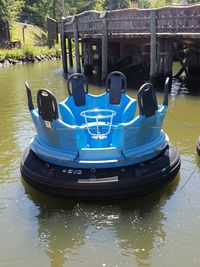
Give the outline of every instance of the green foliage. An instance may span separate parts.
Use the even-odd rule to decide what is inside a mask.
[[[21,42],[22,46],[20,49],[0,49],[0,59],[7,59],[20,60],[24,58],[26,58],[33,59],[36,55],[39,56],[43,56],[60,55],[61,53],[60,44],[56,44],[53,48],[49,49],[48,46],[43,46],[47,43],[46,41],[47,33],[42,29],[33,25],[26,25],[28,26],[24,29],[25,37],[25,42],[23,45],[23,40],[22,31],[23,23],[18,22],[14,22],[13,24],[12,22],[11,33],[11,40],[17,40]],[[38,45],[43,45],[41,46]]]
[[[0,17],[4,20],[9,21],[7,22],[13,21],[17,19],[19,14],[20,13],[22,8],[24,5],[24,0],[0,0]]]
[[[23,8],[20,20],[24,22],[26,22],[34,24],[40,26],[45,27],[46,19],[46,17],[50,17],[59,21],[63,13],[62,6],[62,0],[25,0],[25,4]],[[64,0],[64,4],[66,13],[69,14],[73,14],[81,12],[87,10],[94,9],[97,4],[98,9],[101,4],[102,0],[91,0],[93,1],[85,0],[86,1],[80,0]]]
[[[61,55],[61,53],[60,48],[57,47],[49,49],[48,47],[37,47],[29,45],[25,45],[20,49],[16,49],[10,50],[4,49],[0,49],[0,59],[5,59],[3,60],[9,59],[20,60],[24,58],[26,58],[33,59],[36,55],[38,56],[42,56]]]
[[[23,53],[21,49],[13,50],[4,49],[0,49],[0,59],[8,59],[10,58],[15,60],[23,57]]]
[[[31,24],[37,25],[42,27],[46,27],[45,26],[46,17],[48,16],[52,17],[51,13],[50,15],[49,13],[50,5],[50,1],[44,0],[25,0],[25,5],[22,10],[22,12],[20,17],[20,21],[25,22]]]
[[[28,24],[24,30],[25,43],[28,44],[37,45],[35,46],[43,45],[47,44],[47,32],[42,29],[42,28],[32,25]],[[11,40],[13,41],[17,40],[23,43],[23,33],[22,35],[24,24],[19,22],[15,22],[11,24],[10,30]]]
[[[139,8],[150,8],[151,4],[148,0],[139,0]]]
[[[4,0],[0,0],[0,18],[4,20],[8,20],[8,9],[7,11],[6,1]]]
[[[104,9],[104,1],[100,0],[97,0],[95,1],[94,10],[100,11]]]
[[[165,6],[169,6],[173,3],[171,2],[175,2],[177,1],[167,0],[157,0],[151,4],[152,9],[153,8],[157,8]]]
[[[77,1],[71,0],[65,0],[65,10],[68,12],[66,13],[73,14],[82,12],[86,10],[93,10],[97,2],[99,2],[100,4],[101,1],[94,0],[90,1],[86,0],[85,1],[81,0]]]
[[[129,5],[130,1],[128,0],[105,0],[104,7],[109,10],[112,10],[125,8],[129,7]]]
[[[200,2],[199,0],[188,0],[188,3],[195,4],[199,4]]]

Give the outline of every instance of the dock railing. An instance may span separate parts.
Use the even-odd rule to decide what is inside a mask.
[[[62,19],[61,36],[63,36],[62,40],[63,60],[64,72],[67,73],[66,45],[65,40],[67,37],[70,43],[72,38],[74,42],[76,65],[76,71],[81,72],[79,45],[80,38],[90,40],[101,39],[102,79],[104,79],[107,73],[108,59],[108,43],[110,38],[137,39],[137,38],[148,39],[150,46],[150,76],[154,76],[156,73],[158,58],[157,44],[159,38],[165,37],[169,39],[168,50],[170,51],[160,51],[168,54],[172,59],[171,47],[170,41],[174,38],[179,39],[185,38],[190,41],[190,39],[200,39],[200,5],[176,6],[165,7],[154,9],[125,9],[110,11],[105,11],[100,12],[94,11],[86,11],[82,13],[67,17]],[[69,48],[69,58],[72,58],[72,53]],[[173,60],[169,59],[170,64],[166,63],[166,65],[172,66],[171,61]],[[171,69],[171,67],[166,68]]]
[[[176,6],[166,7],[155,9],[125,9],[119,10],[98,12],[96,11],[86,11],[82,13],[64,18],[64,32],[67,34],[73,33],[74,26],[73,26],[75,18],[77,22],[77,31],[81,34],[102,34],[103,22],[106,16],[108,35],[117,34],[147,34],[151,32],[151,20],[152,12],[155,12],[156,20],[156,33],[191,33],[200,33],[200,5],[193,5],[191,6]]]

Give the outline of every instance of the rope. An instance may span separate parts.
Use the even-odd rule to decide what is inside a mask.
[[[173,115],[170,115],[172,114],[168,112],[165,114],[175,121],[181,125],[188,128],[192,128],[190,127],[185,123],[176,119]]]
[[[198,167],[197,163],[196,165],[188,179],[186,181],[179,190],[179,191],[182,190],[192,177],[197,169]]]

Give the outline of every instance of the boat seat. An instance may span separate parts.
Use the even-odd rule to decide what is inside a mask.
[[[162,130],[161,131],[163,121],[166,113],[167,108],[168,96],[168,87],[166,82],[165,96],[164,99],[164,104],[158,106],[155,92],[152,84],[146,82],[139,90],[138,95],[138,99],[139,115],[133,120],[126,123],[122,123],[113,130],[113,146],[122,147],[123,153],[126,157],[133,157],[137,154],[141,154],[150,149],[157,147],[162,147],[166,146],[167,142],[166,137]]]
[[[112,71],[107,77],[106,82],[106,92],[109,93],[109,100],[110,104],[115,105],[119,105],[121,100],[121,94],[125,92],[127,85],[126,78],[124,74],[120,72],[116,71]]]
[[[72,96],[74,100],[76,106],[85,106],[86,104],[86,95],[88,92],[88,84],[87,79],[83,74],[79,73],[75,73],[71,75],[68,80],[68,90],[69,96]]]
[[[140,115],[142,115],[146,117],[150,117],[153,116],[158,109],[157,100],[155,92],[153,85],[149,83],[146,83],[139,89],[138,94],[138,101],[139,111]]]
[[[58,152],[68,158],[73,159],[77,156],[78,152],[78,147],[82,145],[85,146],[84,139],[85,141],[85,136],[84,132],[79,130],[72,126],[63,122],[59,119],[57,103],[56,99],[50,91],[45,89],[38,90],[37,98],[38,110],[36,109],[31,110],[31,114],[37,131],[37,135],[34,142],[31,145],[31,149],[35,152],[47,158],[51,153],[55,154]],[[78,142],[79,138],[80,140],[79,145]]]

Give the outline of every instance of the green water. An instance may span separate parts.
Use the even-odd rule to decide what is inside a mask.
[[[9,67],[0,69],[0,220],[0,266],[35,267],[45,266],[58,267],[103,267],[127,267],[137,266],[144,267],[177,267],[200,266],[200,172],[200,162],[196,154],[195,145],[197,137],[200,133],[200,96],[189,95],[187,89],[174,82],[173,88],[169,100],[169,109],[164,125],[164,129],[168,134],[171,141],[180,151],[182,162],[180,173],[172,183],[160,191],[144,197],[109,203],[80,203],[46,196],[33,190],[26,185],[22,184],[19,167],[21,156],[34,133],[34,128],[28,112],[24,81],[28,80],[32,88],[34,97],[38,88],[46,87],[54,93],[59,102],[67,96],[66,81],[62,76],[61,61],[53,61],[30,65]],[[92,93],[101,93],[102,88],[89,86]],[[126,92],[132,97],[136,97],[136,90],[131,89]],[[162,94],[158,93],[158,100],[162,102]]]

